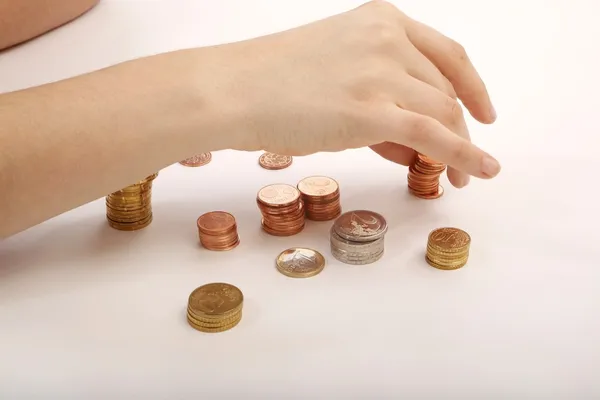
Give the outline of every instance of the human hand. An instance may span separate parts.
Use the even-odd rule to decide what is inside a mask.
[[[224,46],[242,71],[228,89],[231,99],[244,113],[244,125],[249,131],[238,147],[243,150],[261,149],[285,155],[305,155],[322,151],[330,152],[369,146],[383,157],[399,164],[409,165],[417,151],[448,165],[448,178],[455,187],[462,187],[468,183],[469,174],[481,178],[492,178],[498,174],[500,166],[495,159],[471,143],[462,108],[457,99],[461,100],[474,118],[483,123],[493,123],[496,116],[485,86],[460,45],[432,29],[408,17],[391,4],[384,1],[373,1],[351,11],[287,31],[231,45]]]

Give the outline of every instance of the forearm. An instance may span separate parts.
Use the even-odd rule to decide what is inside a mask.
[[[0,0],[0,50],[20,43],[31,39],[67,23],[78,17],[90,9],[97,4],[99,0]]]
[[[76,207],[124,187],[197,152],[220,150],[229,146],[226,131],[227,123],[222,106],[224,102],[211,67],[202,72],[202,64],[211,66],[210,51],[201,49],[173,53],[136,60],[67,80],[17,92],[0,95],[0,237],[6,237]]]

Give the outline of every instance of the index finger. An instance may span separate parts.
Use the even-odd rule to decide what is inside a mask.
[[[470,60],[464,48],[458,43],[430,27],[415,20],[408,19],[407,30],[407,35],[409,39],[418,50],[429,59],[452,84],[458,97],[469,111],[474,118],[483,123],[493,123],[496,118],[496,113],[490,98],[485,84]]]

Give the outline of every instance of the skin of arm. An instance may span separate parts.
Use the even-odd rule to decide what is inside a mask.
[[[223,86],[215,77],[229,72],[211,47],[168,53],[135,60],[73,78],[33,88],[0,95],[0,237],[5,238],[62,213],[125,187],[180,160],[201,152],[235,148],[237,144],[228,141],[234,137],[226,131],[236,117],[231,114],[232,107],[227,107],[227,116],[222,105],[231,102],[224,99]]]
[[[479,123],[492,123],[497,118],[486,88],[462,46],[404,14],[392,4],[377,0],[338,15],[285,31],[237,43],[178,51],[134,60],[77,77],[37,87],[0,95],[0,237],[7,237],[140,180],[180,160],[202,152],[223,150],[264,151],[296,156],[370,146],[383,157],[398,164],[409,165],[417,151],[448,165],[448,178],[456,187],[463,187],[469,175],[488,180],[500,173],[499,161],[472,143],[459,99]]]
[[[75,19],[91,9],[100,1],[98,0],[0,0],[0,50],[8,48],[36,37],[65,24]]]

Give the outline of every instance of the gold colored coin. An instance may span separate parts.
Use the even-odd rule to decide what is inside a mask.
[[[298,278],[306,278],[314,276],[320,273],[325,268],[325,259],[323,255],[317,251],[312,249],[296,247],[288,249],[279,254],[276,260],[276,266],[279,272],[289,277]]]
[[[437,229],[431,232],[428,237],[426,252],[426,260],[428,264],[436,268],[444,270],[453,270],[461,268],[466,265],[469,257],[471,239],[467,233],[459,229],[446,227]]]
[[[237,325],[238,325],[241,320],[241,319],[237,320],[231,324],[219,327],[206,327],[197,325],[192,321],[188,318],[188,322],[191,327],[201,332],[208,333],[217,333],[227,331],[233,328]]]
[[[230,317],[219,320],[215,320],[214,322],[209,322],[202,320],[197,319],[194,315],[191,315],[188,311],[187,316],[188,320],[194,323],[195,325],[210,328],[214,328],[229,325],[242,318],[242,313],[241,311]]]
[[[471,239],[469,235],[461,229],[448,227],[436,229],[429,234],[428,243],[433,247],[445,250],[450,250],[459,249],[470,245]]]
[[[237,308],[241,306],[243,302],[243,295],[241,291],[233,285],[225,283],[210,283],[199,287],[190,294],[188,302],[188,306],[195,315],[218,316],[227,315]]]
[[[218,322],[219,321],[230,318],[233,318],[240,313],[243,307],[243,303],[236,307],[229,312],[216,316],[212,315],[200,314],[195,311],[190,307],[188,305],[188,314],[194,318],[200,321],[210,323]]]

